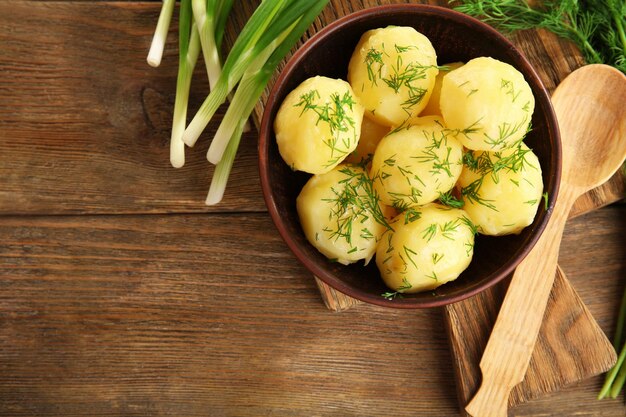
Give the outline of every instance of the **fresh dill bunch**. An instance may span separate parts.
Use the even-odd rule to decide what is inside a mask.
[[[464,0],[456,1],[450,0],[449,3],[457,3],[456,10],[478,18],[505,32],[541,28],[548,30],[577,44],[588,63],[607,63],[626,73],[626,3],[622,0],[544,0],[540,6],[532,7],[524,0]]]
[[[582,3],[583,7],[592,12],[597,14],[598,36],[593,37],[590,42],[595,48],[603,52],[606,64],[607,62],[626,74],[626,2],[622,0],[587,0]]]

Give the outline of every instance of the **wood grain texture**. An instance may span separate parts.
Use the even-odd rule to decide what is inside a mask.
[[[26,2],[0,1],[0,43],[2,51],[0,56],[0,175],[2,186],[0,193],[0,214],[147,213],[224,211],[265,211],[259,184],[255,132],[244,136],[229,185],[225,201],[218,207],[208,208],[204,204],[212,170],[205,157],[209,140],[218,124],[212,123],[195,148],[187,150],[187,164],[179,170],[169,165],[169,139],[176,84],[177,52],[176,21],[172,23],[161,67],[155,69],[147,66],[146,57],[160,8],[158,3],[120,3]],[[194,76],[190,104],[190,114],[197,109],[209,90],[203,65],[200,61]]]
[[[439,310],[400,311],[364,305],[341,314],[332,314],[319,302],[316,285],[275,233],[266,233],[273,226],[265,213],[231,215],[0,217],[0,368],[0,416],[77,416],[88,415],[133,416],[183,415],[188,416],[451,416],[458,415],[452,362]],[[564,266],[604,330],[613,329],[625,265],[626,207],[614,206],[572,221],[562,245]],[[596,377],[546,400],[533,402],[515,410],[515,416],[623,416],[623,399],[599,402],[594,399],[602,379]],[[589,255],[586,260],[576,255],[582,250]]]
[[[160,6],[159,2],[0,1],[0,233],[0,416],[169,416],[458,416],[452,362],[441,316],[436,310],[405,312],[364,305],[339,315],[328,313],[319,300],[317,287],[279,238],[265,212],[258,182],[254,133],[244,139],[223,205],[211,210],[202,205],[211,173],[203,157],[208,146],[206,136],[188,156],[189,165],[178,171],[168,166],[168,139],[175,88],[175,34],[172,28],[162,67],[154,71],[144,62]],[[604,331],[612,335],[625,267],[626,208],[616,205],[570,222],[560,256],[568,275]],[[624,416],[623,400],[595,402],[601,379],[596,377],[547,397],[516,407],[515,416]],[[335,0],[326,12],[330,17],[379,3],[372,0],[345,3]],[[204,98],[206,84],[199,70],[191,100],[193,109]],[[255,2],[237,2],[231,36]],[[541,70],[557,83],[566,68],[547,66]],[[551,53],[530,51],[534,63],[545,66]],[[578,56],[565,49],[568,65],[581,65]],[[535,49],[534,31],[523,37]],[[167,213],[214,211],[193,216]],[[153,213],[149,215],[104,215],[100,214]],[[588,254],[590,261],[580,259],[581,250]]]
[[[257,416],[364,415],[425,415],[433,409],[438,415],[453,415],[456,410],[449,353],[440,315],[436,310],[405,313],[370,307],[338,315],[330,314],[318,300],[315,285],[275,233],[266,233],[272,226],[267,214],[243,215],[203,215],[0,218],[0,286],[0,415],[112,415]],[[416,378],[429,401],[414,401]]]
[[[524,381],[512,389],[508,407],[513,407],[538,398],[601,372],[607,366],[608,360],[612,355],[598,331],[595,320],[568,280],[557,276],[546,310],[544,320]],[[506,281],[462,302],[448,306],[443,310],[455,366],[460,406],[467,404],[479,387],[481,380],[480,361],[510,281]],[[595,259],[589,258],[586,245],[573,247],[560,247],[559,262],[566,265],[573,257],[580,257],[583,253],[586,260],[595,263]],[[570,212],[570,219],[589,212],[591,208],[586,202],[578,211]],[[578,228],[578,222],[570,220],[566,228],[564,244],[571,229]],[[623,248],[615,252],[617,263],[626,260]],[[588,343],[595,343],[596,354],[590,356]],[[581,219],[593,222],[594,214],[589,214]],[[616,219],[618,224],[625,224],[623,219]],[[589,236],[595,244],[603,244]],[[585,243],[590,243],[583,233]],[[473,320],[463,320],[470,315]],[[565,268],[572,273],[573,269]]]

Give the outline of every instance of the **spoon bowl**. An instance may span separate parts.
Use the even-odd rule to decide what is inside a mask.
[[[625,76],[620,71],[605,65],[594,64],[586,66],[574,72],[563,81],[555,91],[552,97],[553,106],[559,122],[561,136],[568,139],[562,141],[562,188],[565,181],[570,188],[580,188],[579,194],[607,181],[624,160],[624,149],[626,145],[626,105],[622,102],[626,96]],[[606,89],[607,84],[614,87]]]

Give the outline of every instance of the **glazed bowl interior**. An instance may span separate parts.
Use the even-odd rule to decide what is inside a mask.
[[[528,62],[509,41],[485,24],[462,14],[438,7],[418,5],[393,5],[363,10],[336,21],[324,28],[295,53],[279,76],[269,96],[261,125],[259,141],[259,160],[262,188],[269,212],[280,234],[298,259],[315,275],[332,287],[350,296],[369,303],[398,308],[416,308],[440,306],[461,300],[489,287],[509,275],[532,247],[544,228],[556,196],[560,175],[560,144],[557,123],[546,91],[537,75]],[[536,101],[531,130],[524,141],[537,155],[542,166],[544,189],[548,194],[548,208],[542,203],[533,223],[520,234],[500,237],[477,236],[472,264],[454,281],[443,285],[434,291],[415,294],[407,294],[393,300],[384,299],[381,294],[389,290],[383,283],[374,261],[365,266],[361,262],[347,266],[329,261],[307,241],[301,228],[296,209],[296,198],[310,175],[305,173],[292,171],[279,154],[273,130],[273,122],[280,105],[287,94],[307,78],[318,75],[346,80],[349,59],[362,34],[368,30],[388,26],[411,26],[428,37],[436,50],[439,64],[457,61],[465,62],[478,56],[488,56],[511,64],[524,74],[533,91]]]

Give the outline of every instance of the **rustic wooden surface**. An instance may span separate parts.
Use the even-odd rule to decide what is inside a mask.
[[[154,70],[144,63],[160,4],[149,2],[21,2],[0,0],[0,197],[0,415],[221,416],[364,416],[453,416],[458,414],[452,363],[440,310],[396,311],[367,305],[339,314],[329,313],[321,302],[315,283],[289,252],[274,229],[264,207],[259,186],[254,132],[244,138],[224,204],[211,209],[202,205],[211,171],[205,162],[206,136],[188,156],[188,164],[179,171],[169,167],[167,141],[175,88],[175,36],[170,36],[162,67]],[[604,331],[612,335],[626,268],[626,206],[614,205],[570,221],[561,252],[561,265]],[[602,379],[597,377],[514,409],[515,416],[624,416],[624,399],[595,401]],[[568,69],[550,66],[550,50],[533,55],[545,79],[556,85]],[[198,70],[191,108],[201,102],[207,85]],[[373,5],[373,1],[360,1],[345,9]],[[566,59],[578,62],[573,51]]]

